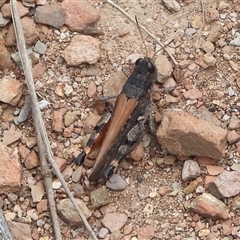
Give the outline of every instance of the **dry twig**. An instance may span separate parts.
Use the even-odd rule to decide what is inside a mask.
[[[156,43],[160,45],[164,50],[168,54],[175,66],[179,65],[178,64],[177,62],[173,56],[168,50],[169,49],[164,48],[164,44],[159,41],[155,35],[150,32],[147,28],[142,25],[138,23],[139,27],[143,30],[156,41]],[[107,0],[105,1],[109,3],[109,4],[113,6],[117,9],[128,18],[133,22],[136,24],[137,24],[137,23],[134,18],[129,15],[125,10],[118,5],[112,1],[111,0]]]
[[[50,210],[54,233],[55,239],[62,239],[60,227],[58,220],[54,198],[52,186],[52,179],[51,172],[48,166],[45,154],[45,148],[43,142],[39,125],[39,121],[38,117],[35,113],[36,109],[38,105],[37,97],[34,96],[35,91],[30,92],[31,100],[32,112],[38,148],[38,154],[40,159],[43,178],[44,180],[44,184],[47,195],[49,208]],[[24,71],[28,85],[32,84],[28,81],[31,81],[31,73],[28,72],[31,71],[31,65],[30,61],[25,61],[28,60],[28,56],[26,52],[25,44],[25,40],[23,34],[22,28],[15,0],[12,0],[11,5],[12,17],[19,51],[23,65]],[[30,85],[29,89],[32,87]]]
[[[204,4],[204,0],[200,0],[201,4],[202,11],[202,15],[203,27],[204,29],[205,23],[205,11]]]
[[[71,192],[60,171],[57,166],[56,162],[54,161],[53,154],[51,149],[50,144],[44,124],[41,113],[39,108],[33,80],[31,64],[30,64],[26,50],[26,46],[21,23],[16,4],[16,0],[11,0],[11,9],[15,32],[22,64],[29,92],[31,98],[32,108],[32,112],[34,120],[34,124],[36,129],[36,134],[40,136],[42,140],[37,144],[45,148],[44,156],[46,152],[48,160],[56,175],[59,179],[78,214],[81,218],[85,226],[93,240],[98,240],[94,232],[88,223],[85,217],[76,202]],[[56,239],[61,239],[61,237],[56,237]],[[54,202],[54,199],[52,199],[51,202]],[[43,174],[49,174],[47,172]]]

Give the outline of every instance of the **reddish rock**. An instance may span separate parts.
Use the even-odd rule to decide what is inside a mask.
[[[238,64],[231,60],[230,59],[229,63],[231,67],[234,71],[238,71]]]
[[[60,29],[65,23],[66,14],[64,10],[61,5],[61,4],[54,2],[49,3],[51,4],[47,4],[43,6],[38,6],[35,13],[34,18],[36,22],[49,25],[54,27],[58,29]],[[71,3],[68,4],[71,5]]]
[[[206,157],[197,156],[196,159],[196,160],[199,164],[204,166],[209,165],[213,165],[217,163],[219,161],[217,160],[212,158]]]
[[[229,131],[227,135],[227,141],[230,143],[228,144],[233,144],[234,143],[240,139],[240,135],[234,130],[230,131]]]
[[[72,137],[73,125],[71,125],[71,126],[64,129],[63,135],[64,137],[68,138]]]
[[[130,157],[131,158],[135,161],[139,161],[143,159],[144,155],[144,150],[142,144],[143,143],[139,143],[133,151],[131,152]]]
[[[56,131],[57,132],[62,132],[63,130],[63,112],[61,111],[54,111],[52,115],[52,130]]]
[[[39,162],[40,164],[38,156],[34,150],[32,150],[30,154],[28,156],[24,162],[24,164],[27,169],[31,169],[36,167],[39,166]]]
[[[107,213],[101,221],[103,225],[107,228],[112,232],[119,230],[126,224],[128,218],[126,214],[122,213]]]
[[[11,17],[11,12],[10,3],[7,3],[3,5],[1,9],[2,14],[4,18],[11,18],[12,16]],[[17,1],[16,3],[17,5],[18,10],[20,17],[22,17],[28,14],[29,10],[28,12],[28,8],[27,8],[24,6],[23,6],[22,2]]]
[[[108,213],[111,213],[116,212],[116,207],[110,204],[107,204],[105,205],[100,208],[100,212],[104,215]]]
[[[196,64],[205,69],[209,67],[207,63],[203,60],[203,56],[198,56],[197,58],[196,56],[195,62]]]
[[[186,59],[182,60],[179,62],[179,66],[182,68],[187,68],[189,66],[190,62],[190,60],[184,60]]]
[[[87,121],[85,121],[83,128],[83,130],[84,134],[88,134],[92,133],[92,131],[95,126],[100,119],[100,116],[92,113],[87,117]]]
[[[62,172],[62,174],[66,182],[68,182],[69,181],[71,176],[72,176],[73,170],[71,166],[69,165],[67,165]]]
[[[202,93],[198,90],[200,89],[194,88],[192,89],[191,89],[183,93],[183,96],[187,99],[194,100],[202,98]]]
[[[191,206],[190,209],[195,212],[202,216],[207,217],[221,219],[229,219],[230,215],[229,214],[230,209],[221,201],[216,198],[210,194],[208,193],[203,193],[203,194],[197,197],[191,202]]]
[[[19,158],[17,154],[11,154],[11,152],[9,148],[5,145],[1,143],[0,144],[0,154],[1,158],[0,165],[0,177],[1,175],[0,182],[0,191],[1,193],[14,192],[20,190],[21,186],[21,182],[22,172],[21,165],[19,161]]]
[[[21,17],[21,22],[23,29],[24,34],[26,43],[27,45],[31,45],[33,43],[37,40],[39,34],[37,30],[37,28],[34,22],[34,20],[28,17],[23,17],[22,19]],[[5,40],[6,44],[6,46],[12,46],[16,45],[16,40],[13,25],[11,25],[8,30]]]
[[[207,189],[208,188],[210,183],[214,181],[215,181],[216,177],[217,176],[208,176],[208,174],[205,178],[205,183],[204,187]]]
[[[201,230],[202,229],[204,229],[205,225],[206,224],[202,223],[199,219],[196,223],[195,228],[196,233],[197,232]],[[198,214],[198,216],[199,216],[199,215]]]
[[[67,163],[67,161],[63,158],[55,157],[55,161],[60,171],[61,171],[66,167]]]
[[[95,64],[98,60],[100,57],[100,41],[90,36],[80,35],[75,35],[72,39],[70,43],[63,52],[62,56],[66,61],[68,65],[73,66],[77,66],[80,64],[84,63]]]
[[[211,123],[201,119],[196,118],[189,114],[183,111],[168,111],[164,113],[164,116],[160,126],[157,132],[157,137],[160,145],[166,149],[169,153],[173,155],[186,156],[204,156],[213,158],[218,159],[223,157],[225,152],[226,146],[226,142],[227,130],[217,127]]]
[[[28,155],[29,155],[30,151],[25,145],[20,145],[18,148],[19,154],[23,161]]]
[[[150,225],[149,226],[143,227],[137,229],[137,233],[138,239],[145,240],[150,240],[153,236],[154,238],[155,230],[156,230],[154,226]]]
[[[12,144],[13,143],[20,139],[22,136],[22,132],[18,130],[15,130],[15,126],[13,125],[12,124],[9,130],[5,130],[3,134],[3,144],[8,145]]]
[[[7,1],[5,0],[0,0],[0,7]]]
[[[161,186],[158,191],[158,192],[161,196],[165,196],[168,190],[167,187],[163,186]]]
[[[0,93],[1,91],[0,97],[0,101],[7,103],[8,103],[14,106],[17,105],[18,102],[22,94],[22,84],[14,78],[6,77],[2,77],[4,78],[0,79]]]
[[[27,137],[27,138],[23,140],[26,145],[28,148],[32,148],[37,145],[37,141],[36,137]]]
[[[210,192],[215,196],[220,199],[226,197],[230,197],[235,196],[240,193],[240,171],[233,171],[231,172],[227,171],[223,171],[215,180],[215,181],[210,183],[209,186]]]
[[[6,122],[11,122],[13,121],[15,116],[14,115],[14,111],[16,110],[15,107],[9,105],[8,107],[3,110],[5,111],[2,111],[1,119]]]
[[[232,223],[231,219],[228,219],[226,220],[221,223],[223,231],[223,235],[225,236],[229,236],[231,234],[232,228]]]
[[[93,25],[100,18],[100,14],[99,13],[88,1],[84,0],[78,1],[65,0],[62,2],[62,6],[66,13],[66,26],[72,31],[82,32],[86,26]]]
[[[219,174],[224,171],[224,168],[220,166],[216,166],[208,165],[206,167],[209,175],[213,175],[214,176]]]
[[[42,77],[43,73],[47,70],[46,69],[43,63],[39,62],[41,63],[36,64],[33,68],[32,73],[33,71],[33,78],[37,78]]]
[[[48,200],[46,199],[42,199],[41,201],[37,203],[36,208],[37,208],[37,212],[40,214],[41,213],[48,211]]]
[[[41,237],[39,235],[41,234],[39,233],[37,227],[33,228],[35,227],[33,227],[31,232],[33,233],[31,235],[33,240],[37,240]]]
[[[238,129],[240,126],[240,120],[237,116],[233,115],[231,118],[230,123],[229,121],[228,129],[231,130]]]
[[[14,239],[19,240],[21,240],[32,239],[31,234],[31,228],[30,224],[18,222],[10,221],[9,220],[8,225]]]
[[[97,89],[96,84],[95,85],[94,81],[90,81],[88,88],[88,95],[89,97],[93,97],[96,93]]]
[[[0,38],[0,70],[2,71],[6,69],[12,69],[13,65],[13,62],[12,62],[10,54],[5,46],[5,44],[4,40],[1,35]]]

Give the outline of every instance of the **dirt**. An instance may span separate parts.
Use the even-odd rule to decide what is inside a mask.
[[[76,67],[67,67],[61,56],[61,51],[68,45],[69,40],[60,42],[57,34],[52,30],[51,39],[47,44],[49,51],[41,60],[47,68],[43,87],[37,94],[50,102],[51,106],[43,111],[43,116],[55,156],[66,158],[70,166],[73,166],[71,153],[80,149],[81,144],[74,142],[74,138],[65,138],[62,134],[52,131],[51,118],[53,110],[78,111],[78,119],[74,127],[81,129],[88,119],[89,113],[96,112],[91,106],[93,99],[88,96],[89,80],[97,83],[97,91],[101,94],[105,84],[114,72],[124,69],[128,74],[132,67],[125,60],[132,54],[139,54],[152,56],[159,47],[152,38],[143,32],[143,36],[147,49],[145,48],[138,29],[129,19],[108,3],[100,1],[91,1],[92,5],[100,11],[101,18],[96,24],[105,34],[99,37],[101,41],[101,59],[93,66],[99,70],[96,76],[87,78],[85,74],[90,66],[86,64]],[[154,239],[172,239],[176,240],[185,239],[210,239],[199,230],[210,230],[216,234],[216,238],[211,239],[240,239],[240,234],[225,234],[221,228],[215,229],[221,221],[197,216],[185,208],[186,203],[197,195],[195,192],[186,196],[181,190],[175,197],[168,194],[173,191],[173,183],[182,182],[182,189],[189,184],[182,181],[181,176],[183,161],[178,160],[170,164],[159,164],[159,160],[167,154],[156,142],[156,137],[147,131],[142,142],[146,142],[150,137],[150,144],[145,147],[145,157],[140,163],[130,160],[130,165],[127,169],[119,168],[118,172],[129,183],[124,191],[110,191],[113,206],[120,212],[126,213],[128,217],[127,225],[133,229],[130,235],[124,230],[115,238],[109,234],[104,239],[142,239],[136,238],[141,228],[150,225],[155,227]],[[180,44],[179,48],[170,47],[177,62],[188,60],[187,67],[183,67],[184,71],[194,61],[200,50],[201,43],[206,40],[205,32],[208,32],[215,23],[201,20],[195,34],[187,36],[186,31],[190,26],[192,21],[197,15],[204,16],[203,11],[207,11],[212,6],[217,8],[219,1],[212,0],[208,1],[194,1],[188,4],[181,3],[182,7],[179,12],[169,12],[161,1],[148,0],[144,1],[130,1],[120,0],[114,2],[125,9],[132,16],[137,16],[138,21],[157,37],[163,44],[167,44],[173,40],[174,44]],[[230,52],[224,52],[222,47],[216,42],[213,54],[217,61],[215,65],[206,69],[198,67],[196,73],[188,77],[189,85],[196,86],[203,94],[201,101],[191,102],[180,96],[177,102],[164,105],[162,109],[180,108],[185,109],[189,112],[195,112],[195,108],[203,104],[209,109],[215,107],[214,115],[220,119],[226,128],[227,123],[222,120],[223,115],[231,116],[233,112],[239,117],[239,100],[237,93],[235,97],[229,96],[227,88],[231,86],[238,94],[239,88],[239,70],[235,71],[230,67],[229,62],[223,55],[227,53],[236,64],[238,62],[239,48],[230,46]],[[32,231],[39,231],[39,236],[33,239],[53,239],[53,232],[49,213],[42,215],[47,225],[45,229],[31,222]],[[88,239],[87,231],[82,227],[77,230],[72,228],[61,220],[64,239]],[[221,21],[222,25],[220,37],[228,43],[235,38],[231,33],[231,29],[237,29],[238,15],[235,21],[225,19]],[[68,82],[73,86],[74,94],[68,97],[60,98],[54,93],[59,82]],[[238,145],[230,145],[225,159],[221,160],[221,164],[226,168],[233,162],[239,162],[239,154],[236,150]],[[41,179],[40,168],[29,170],[24,169],[23,185],[27,184],[29,178]],[[94,230],[97,234],[102,227],[99,216],[99,211],[95,210],[89,221]],[[34,130],[31,119],[19,126],[26,136],[34,136]],[[237,1],[225,1],[231,5],[218,13],[229,13],[236,12],[234,8],[239,5]],[[158,192],[152,196],[140,200],[139,194],[143,186],[149,193]],[[31,202],[31,195],[29,189],[23,188],[19,195]],[[202,168],[201,175],[198,179],[199,185],[204,185],[203,180],[207,169]],[[57,201],[67,195],[58,189],[55,194]],[[235,212],[233,219],[232,226],[236,226],[240,216]],[[35,203],[26,204],[28,210],[37,208]],[[154,111],[163,111],[155,100]],[[80,196],[88,206],[89,198],[85,195]],[[161,24],[164,19],[164,14],[167,15],[167,24]],[[181,94],[184,86],[181,82],[178,86]],[[219,97],[219,92],[223,92],[225,96]],[[214,100],[220,101],[219,105],[214,104]],[[83,231],[81,236],[75,233]],[[230,203],[231,199],[224,202]],[[163,99],[164,94],[160,94]],[[200,224],[201,228],[196,227]],[[73,36],[72,32],[68,33]]]

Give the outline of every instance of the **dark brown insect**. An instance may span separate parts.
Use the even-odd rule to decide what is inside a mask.
[[[85,148],[75,160],[76,165],[81,165],[86,157],[97,148],[100,147],[96,160],[89,178],[90,184],[104,184],[109,177],[111,176],[121,160],[131,152],[142,139],[144,128],[144,123],[148,113],[147,109],[150,104],[149,93],[154,81],[157,80],[157,70],[154,64],[150,58],[144,57],[145,58],[140,58],[136,61],[134,69],[132,73],[125,83],[121,92],[117,99],[112,112],[108,112],[102,116],[102,117],[95,127],[89,139]]]

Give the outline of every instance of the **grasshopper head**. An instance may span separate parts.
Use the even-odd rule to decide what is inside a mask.
[[[156,69],[156,67],[153,63],[151,59],[148,57],[143,57],[145,58],[140,58],[136,60],[135,65],[136,66],[140,66],[144,68],[151,74],[155,73]]]

